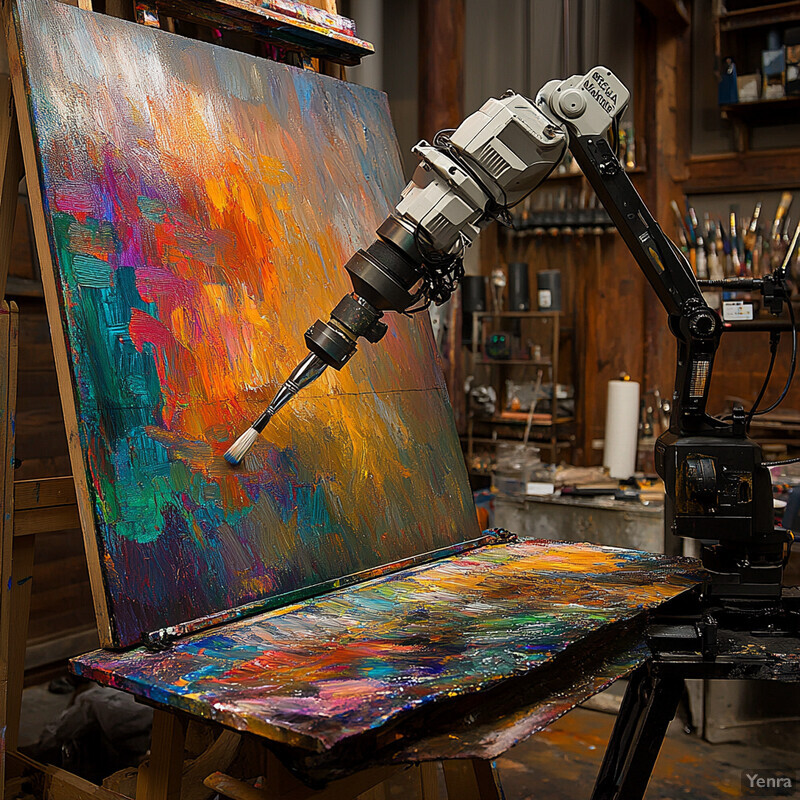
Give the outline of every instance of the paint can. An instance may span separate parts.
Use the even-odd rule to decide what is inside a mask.
[[[465,275],[461,282],[462,302],[462,342],[471,346],[473,331],[473,313],[486,311],[487,303],[486,276]]]
[[[561,311],[561,275],[560,270],[544,270],[537,273],[538,307],[538,311]]]
[[[512,262],[508,264],[508,311],[530,311],[530,291],[528,265],[526,262]]]

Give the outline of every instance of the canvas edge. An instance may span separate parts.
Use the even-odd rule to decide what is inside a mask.
[[[100,643],[103,647],[118,648],[126,645],[118,641],[109,608],[109,599],[101,564],[101,555],[96,529],[95,509],[91,499],[87,476],[87,466],[80,440],[73,378],[69,363],[69,353],[61,310],[61,303],[56,276],[52,245],[47,226],[38,148],[30,106],[30,92],[19,15],[19,5],[30,0],[13,0],[2,9],[2,22],[7,50],[27,183],[36,250],[40,266],[48,321],[51,333],[58,384],[68,443],[70,461],[75,488]]]

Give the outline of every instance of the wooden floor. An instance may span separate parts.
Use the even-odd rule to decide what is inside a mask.
[[[540,733],[510,750],[498,762],[502,784],[507,800],[582,800],[589,798],[615,716],[579,707]],[[673,723],[660,755],[655,774],[648,789],[646,800],[677,800],[684,797],[699,800],[741,797],[741,773],[744,768],[769,768],[800,772],[800,751],[791,752],[738,744],[709,744],[696,736],[683,733],[679,723]]]
[[[613,714],[579,707],[544,731],[510,750],[498,763],[506,800],[582,800],[590,796],[594,780],[615,718]],[[683,797],[698,800],[739,797],[742,768],[772,768],[800,772],[800,753],[738,744],[713,745],[683,731],[681,722],[677,721],[671,726],[646,800],[676,800]],[[53,720],[70,701],[69,696],[48,694],[46,683],[26,690],[23,701],[21,741],[26,745],[34,744],[42,728]],[[389,796],[392,800],[414,800],[414,776],[401,774],[393,779]]]

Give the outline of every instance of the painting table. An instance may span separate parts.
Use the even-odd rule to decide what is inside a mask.
[[[385,96],[337,80],[45,0],[19,0],[6,5],[6,33],[32,212],[101,642],[107,648],[74,660],[75,671],[157,705],[150,776],[139,780],[142,798],[171,798],[179,788],[183,750],[179,721],[189,715],[267,740],[296,773],[317,784],[367,767],[449,759],[490,759],[645,661],[643,633],[648,611],[692,590],[701,580],[692,562],[630,551],[542,541],[508,542],[480,531],[427,315],[390,317],[386,340],[362,350],[344,372],[329,371],[278,417],[239,469],[229,467],[222,455],[304,354],[303,331],[350,288],[341,263],[371,240],[404,184]]]
[[[584,544],[528,540],[488,546],[182,638],[162,653],[139,649],[118,653],[100,650],[75,659],[72,667],[82,675],[162,704],[295,747],[284,754],[309,777],[328,776],[370,764],[473,757],[492,758],[641,664],[647,655],[642,633],[648,611],[696,586],[699,573],[689,560]]]

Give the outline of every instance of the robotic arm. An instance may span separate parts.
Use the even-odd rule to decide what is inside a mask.
[[[464,273],[460,255],[492,220],[506,220],[508,209],[530,194],[555,168],[569,147],[668,314],[670,328],[678,341],[678,363],[671,428],[660,437],[656,447],[656,467],[666,486],[666,524],[674,534],[703,541],[703,562],[712,575],[709,593],[742,599],[779,596],[787,531],[773,530],[771,482],[758,445],[746,437],[743,411],[729,425],[706,414],[709,380],[722,329],[720,318],[708,307],[687,261],[662,231],[638,195],[607,140],[610,132],[616,133],[630,93],[609,69],[598,67],[584,75],[545,84],[533,102],[513,92],[487,102],[453,131],[440,132],[431,143],[422,141],[413,148],[421,161],[394,211],[377,230],[377,239],[346,262],[354,291],[341,299],[326,322],[317,320],[304,335],[310,353],[291,374],[264,413],[224,454],[231,465],[239,464],[268,422],[296,393],[319,377],[329,367],[340,370],[355,353],[360,337],[376,344],[388,330],[381,318],[385,312],[413,313],[448,300]]]

